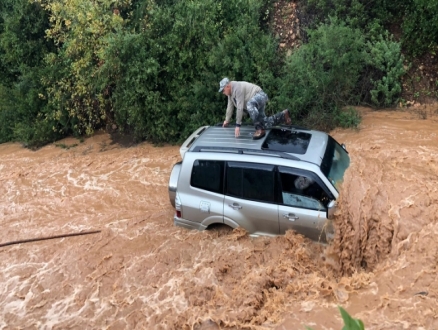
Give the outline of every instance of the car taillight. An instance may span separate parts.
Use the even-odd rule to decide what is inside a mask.
[[[175,215],[177,218],[181,218],[182,217],[181,208],[181,202],[178,194],[177,192],[175,199],[175,211],[176,211]]]

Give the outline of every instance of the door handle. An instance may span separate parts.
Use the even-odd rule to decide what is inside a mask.
[[[283,214],[283,218],[285,218],[291,221],[294,221],[299,219],[299,217],[292,213],[287,213],[289,214]]]
[[[242,209],[242,205],[241,207],[238,203],[232,203],[234,204],[229,204],[227,205],[235,210],[238,209]]]

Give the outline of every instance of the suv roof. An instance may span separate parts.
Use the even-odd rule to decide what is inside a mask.
[[[270,155],[297,160],[305,161],[320,165],[327,145],[328,135],[323,132],[288,126],[274,128],[266,130],[266,135],[261,139],[253,141],[252,136],[255,131],[253,126],[242,126],[240,130],[240,138],[235,138],[234,133],[235,127],[202,126],[198,129],[185,141],[180,150],[181,156],[183,159],[185,152],[222,152],[243,153],[265,155]]]

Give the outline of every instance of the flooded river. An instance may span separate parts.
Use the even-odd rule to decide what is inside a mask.
[[[22,240],[93,231],[98,233],[10,245],[0,247],[0,329],[304,329],[309,326],[316,330],[341,329],[343,324],[337,306],[342,306],[352,315],[363,320],[367,329],[438,329],[438,106],[408,112],[372,111],[363,108],[363,121],[358,130],[336,130],[331,133],[338,141],[346,144],[351,156],[351,164],[344,181],[340,206],[336,216],[336,237],[330,246],[319,245],[291,232],[276,238],[249,238],[243,230],[228,231],[219,229],[202,232],[191,231],[173,226],[173,210],[168,199],[167,184],[172,165],[180,159],[178,146],[155,147],[146,143],[127,148],[114,143],[107,134],[98,134],[82,142],[71,137],[33,152],[11,143],[0,145],[0,244]]]

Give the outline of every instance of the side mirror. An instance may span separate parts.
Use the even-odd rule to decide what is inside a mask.
[[[328,219],[333,219],[335,211],[336,211],[337,205],[337,204],[335,200],[333,200],[329,202],[328,205],[327,215]]]
[[[347,151],[346,146],[343,142],[341,145],[341,146],[343,149]]]

